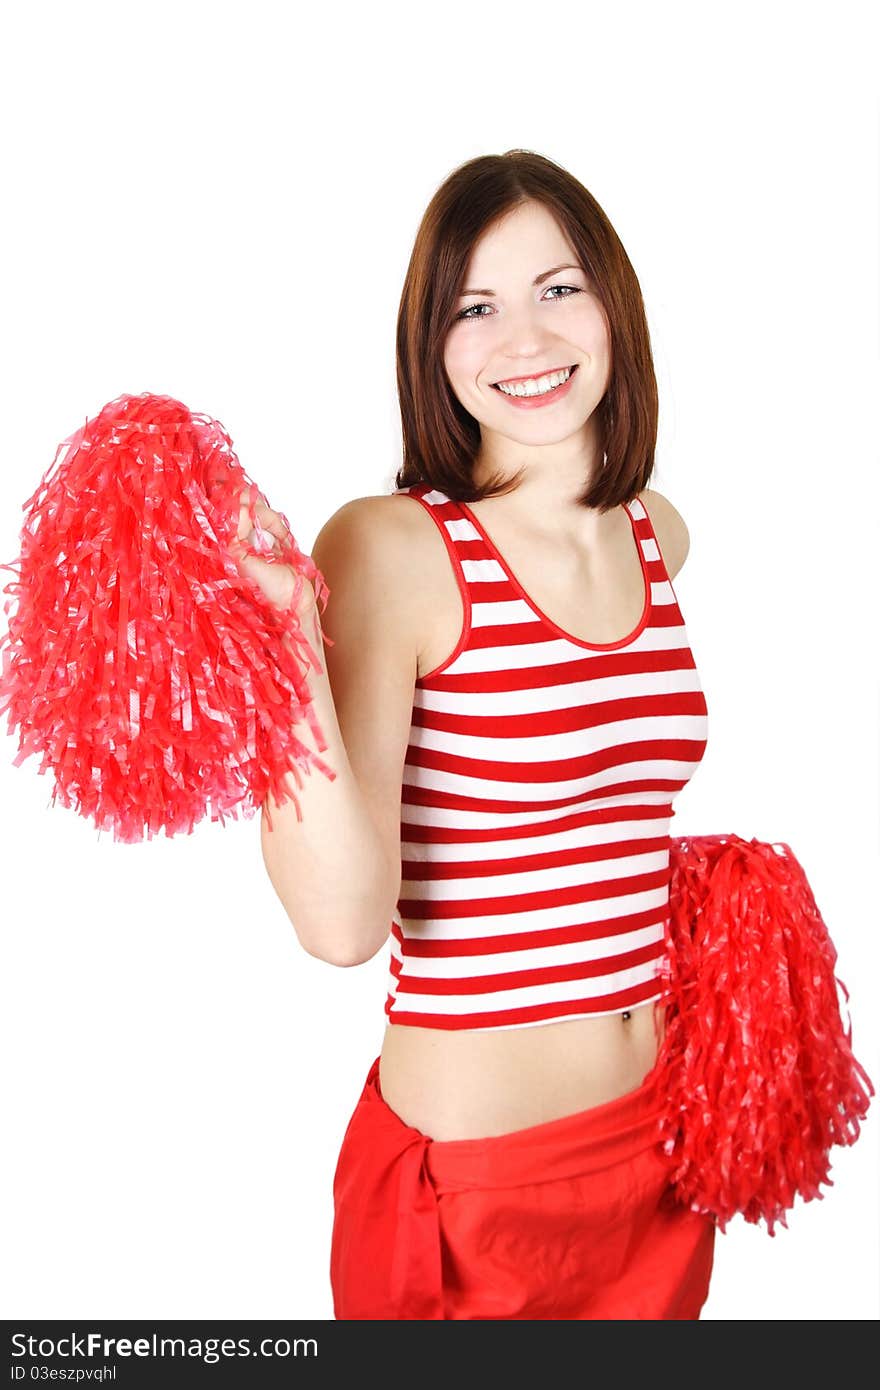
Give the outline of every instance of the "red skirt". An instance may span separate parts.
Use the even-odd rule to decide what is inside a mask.
[[[372,1064],[343,1138],[333,1182],[334,1212],[330,1269],[335,1318],[348,1320],[499,1319],[524,1320],[697,1319],[707,1296],[714,1255],[715,1217],[694,1212],[674,1200],[668,1178],[669,1164],[656,1140],[660,1070],[657,1062],[639,1088],[609,1102],[554,1120],[497,1136],[437,1142],[402,1121],[381,1097],[378,1056]]]

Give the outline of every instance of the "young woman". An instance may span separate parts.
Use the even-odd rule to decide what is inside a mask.
[[[664,1005],[658,984],[669,890],[669,830],[673,799],[694,773],[706,745],[706,706],[672,583],[689,549],[685,522],[665,498],[651,489],[658,395],[637,275],[605,214],[577,179],[539,154],[517,150],[464,163],[436,191],[419,228],[398,313],[397,364],[405,451],[394,494],[351,500],[325,524],[311,552],[331,591],[323,617],[327,673],[309,676],[336,780],[312,776],[299,793],[303,818],[273,801],[261,835],[266,868],[306,951],[341,966],[367,961],[391,939],[385,1038],[346,1131],[336,1170],[331,1276],[337,1318],[697,1319],[707,1294],[714,1252],[715,1220],[675,1205],[653,1135]],[[284,572],[252,559],[249,568],[283,601]],[[320,637],[312,589],[302,615]],[[282,518],[264,506],[262,520],[280,537]]]

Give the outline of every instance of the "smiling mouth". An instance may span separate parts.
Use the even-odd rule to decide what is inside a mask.
[[[514,394],[513,388],[521,386],[527,388],[525,392],[518,394],[530,396],[548,394],[553,390],[558,390],[558,386],[548,387],[543,391],[539,392],[528,389],[539,381],[546,380],[562,373],[568,373],[561,384],[564,384],[573,377],[578,364],[572,364],[528,377],[513,378],[491,383],[492,389],[496,389],[502,394],[509,395]],[[506,391],[502,388],[512,388]]]
[[[524,384],[565,371],[571,373],[576,369],[576,364],[563,364],[562,366],[532,375],[499,380],[490,384],[495,387],[503,385],[515,386],[520,384]]]

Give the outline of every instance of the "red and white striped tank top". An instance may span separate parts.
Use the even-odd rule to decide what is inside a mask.
[[[669,902],[672,800],[694,773],[707,745],[707,710],[683,620],[647,511],[638,499],[626,506],[645,577],[645,605],[636,629],[620,641],[597,645],[572,637],[553,623],[526,594],[470,508],[422,482],[393,494],[413,496],[429,511],[444,537],[463,599],[464,623],[456,649],[439,667],[417,680],[401,796],[402,886],[391,928],[390,978],[385,1010],[389,1023],[449,1029],[504,1029],[619,1012],[662,997],[658,981]]]

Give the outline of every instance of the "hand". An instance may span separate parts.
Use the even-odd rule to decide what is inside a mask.
[[[237,536],[230,549],[240,572],[256,583],[265,597],[272,603],[282,609],[289,609],[293,602],[298,576],[303,572],[280,560],[282,549],[280,542],[290,539],[290,532],[282,516],[270,508],[261,493],[254,506],[256,525],[252,528],[247,505],[248,491],[240,493],[240,506]],[[297,610],[299,615],[306,614],[315,603],[315,595],[312,583],[303,575],[300,581],[301,589]],[[244,552],[247,545],[278,557],[271,561]]]

